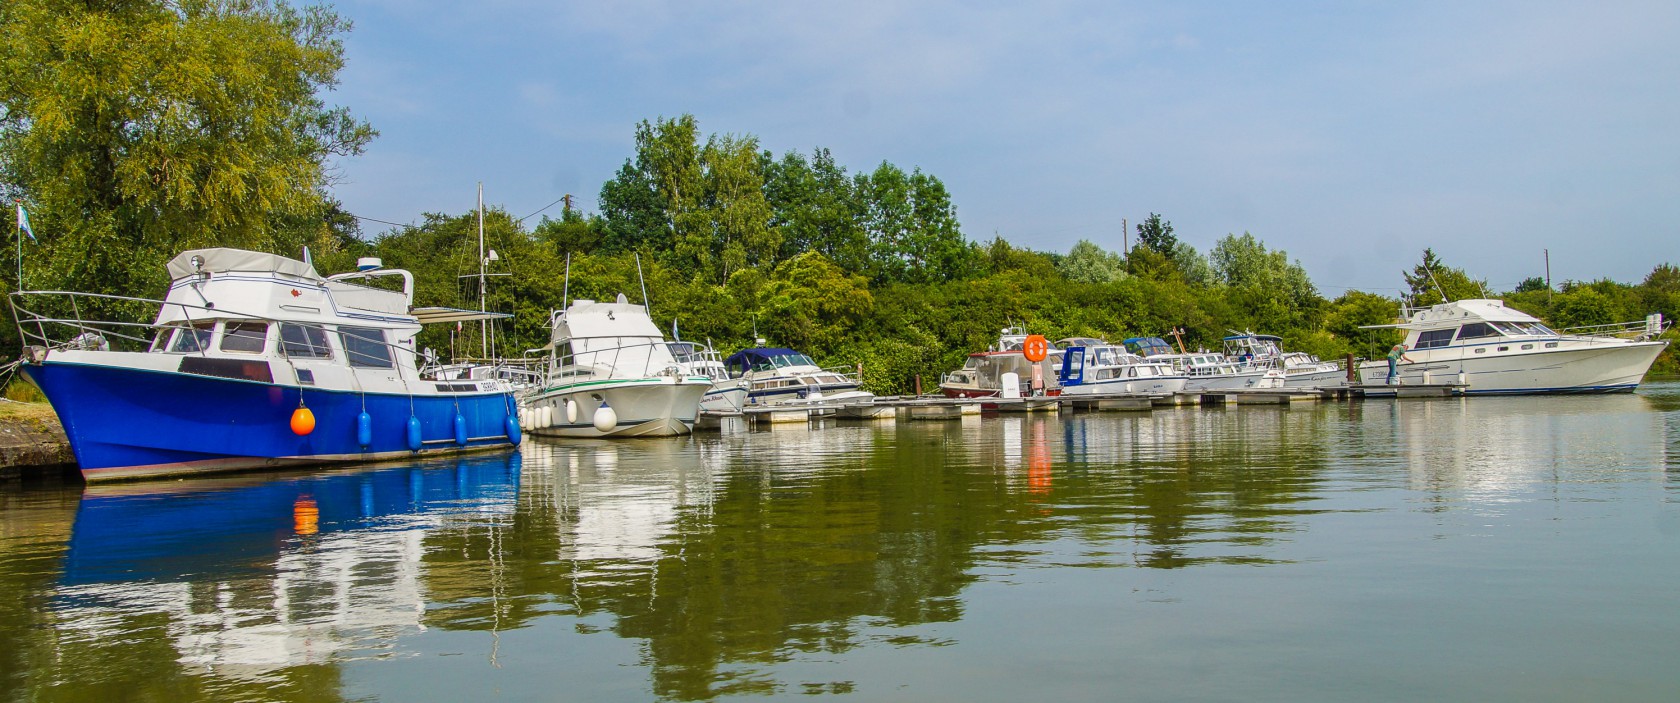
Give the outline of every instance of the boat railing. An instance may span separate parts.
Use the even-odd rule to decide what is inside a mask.
[[[166,333],[184,326],[230,319],[291,325],[334,332],[322,323],[278,318],[213,306],[118,295],[71,291],[18,291],[7,297],[23,346],[50,350],[72,349],[76,350],[145,352],[156,348],[159,333]],[[398,367],[413,368],[419,378],[426,379],[444,365],[437,362],[430,351],[419,352],[407,345],[362,337],[361,342],[385,347]],[[160,319],[163,309],[179,309],[182,319],[165,323],[131,321],[135,319]],[[92,312],[119,313],[130,320],[90,319]],[[28,302],[32,297],[48,301],[63,300],[61,304],[44,306]],[[170,352],[205,355],[213,350],[207,347],[187,352]],[[287,358],[285,351],[275,350],[276,357]],[[412,364],[400,362],[404,359],[414,359]]]
[[[1570,327],[1559,330],[1560,334],[1569,336],[1611,338],[1644,341],[1654,339],[1668,330],[1672,322],[1664,319],[1660,313],[1655,313],[1639,321]]]
[[[547,357],[545,375],[549,384],[572,383],[588,380],[621,380],[667,376],[689,375],[682,367],[676,356],[672,354],[669,342],[658,341],[624,345],[596,350],[588,350]],[[662,349],[665,354],[655,354]]]

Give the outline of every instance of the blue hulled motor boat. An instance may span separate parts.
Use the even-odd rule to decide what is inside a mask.
[[[217,248],[183,252],[167,264],[172,281],[164,301],[85,293],[19,292],[10,299],[25,345],[21,372],[45,394],[62,422],[83,475],[89,481],[203,473],[268,467],[398,459],[518,445],[521,436],[512,389],[507,381],[429,378],[417,363],[415,336],[424,324],[507,317],[478,311],[412,307],[413,277],[408,271],[381,268],[377,259],[363,259],[358,271],[322,278],[309,263],[267,253]],[[154,322],[88,321],[82,315],[92,309],[136,309],[156,307]],[[373,285],[373,278],[400,277],[401,290]]]

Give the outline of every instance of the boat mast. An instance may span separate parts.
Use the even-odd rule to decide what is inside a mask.
[[[478,275],[480,286],[480,313],[486,311],[486,268],[483,220],[483,209],[482,184],[481,180],[478,184],[478,206],[477,210],[478,226],[478,260],[480,264],[480,270]],[[488,358],[488,319],[481,319],[481,358]]]

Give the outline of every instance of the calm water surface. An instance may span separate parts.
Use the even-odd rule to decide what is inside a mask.
[[[628,701],[827,696],[856,701],[1189,700],[1456,700],[1471,701],[1680,700],[1680,383],[1650,383],[1638,395],[1413,401],[971,419],[958,422],[844,424],[665,440],[526,442],[522,453],[400,467],[93,487],[0,488],[0,699],[37,701],[202,700],[531,700]]]

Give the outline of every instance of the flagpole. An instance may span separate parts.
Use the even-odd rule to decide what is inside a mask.
[[[17,280],[18,292],[25,290],[22,271],[21,246],[21,241],[23,234],[23,219],[22,200],[15,200],[15,204],[18,209],[19,214],[17,226],[16,241],[17,248],[16,252]]]

